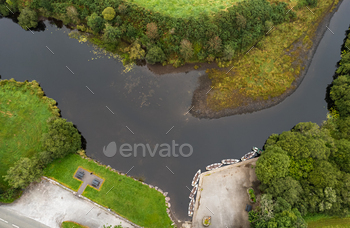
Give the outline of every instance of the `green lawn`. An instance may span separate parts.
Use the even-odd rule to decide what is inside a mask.
[[[73,174],[79,166],[91,171],[105,179],[105,180],[99,192],[89,186],[85,189],[83,195],[97,203],[112,209],[112,210],[129,220],[141,226],[156,228],[164,228],[171,227],[172,222],[166,213],[165,198],[161,193],[144,185],[140,182],[136,181],[129,177],[124,176],[109,170],[105,167],[97,164],[91,160],[85,159],[77,154],[72,154],[62,159],[58,159],[49,164],[44,171],[45,175],[58,181],[74,190],[78,189],[81,182],[73,178]]]
[[[66,221],[62,223],[61,228],[88,228],[87,226],[83,226],[77,223],[69,221]]]
[[[17,82],[13,80],[2,80],[0,83],[0,165],[0,188],[4,190],[8,189],[8,185],[6,181],[4,181],[2,176],[6,174],[8,169],[18,160],[22,157],[31,157],[36,153],[42,151],[42,144],[40,141],[42,134],[48,132],[48,127],[46,122],[47,118],[59,115],[57,107],[55,106],[56,102],[50,98],[42,97],[43,93],[37,82]]]
[[[208,14],[217,12],[221,10],[225,10],[226,8],[230,7],[237,2],[242,0],[134,0],[133,2],[143,7],[148,9],[175,17],[180,17],[185,18],[191,16],[195,17],[199,15],[204,12]]]
[[[321,214],[317,214],[315,215],[311,215],[307,216],[304,218],[308,225],[308,228],[350,228],[350,217],[342,218],[334,217]]]

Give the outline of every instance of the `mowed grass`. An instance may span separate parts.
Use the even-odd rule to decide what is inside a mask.
[[[317,7],[309,9],[305,7],[297,9],[297,1],[288,2],[288,8],[294,7],[293,10],[297,16],[293,22],[287,22],[276,26],[258,43],[248,52],[248,50],[243,51],[242,55],[235,58],[228,69],[234,66],[231,71],[227,74],[227,70],[213,70],[207,71],[214,87],[208,95],[207,100],[208,106],[215,110],[219,110],[227,108],[232,108],[243,105],[247,99],[252,99],[263,100],[278,96],[284,93],[287,89],[291,88],[292,83],[301,73],[303,60],[300,55],[312,47],[312,39],[317,28],[318,23],[327,12],[327,9],[332,5],[333,0],[318,1]],[[300,41],[303,45],[295,45]]]
[[[153,10],[153,11],[179,18],[184,18],[192,16],[196,17],[200,15],[201,13],[205,13],[209,14],[218,12],[226,9],[230,7],[241,0],[134,0],[133,2],[147,9]]]
[[[99,204],[109,208],[123,217],[143,227],[156,228],[164,228],[171,227],[172,222],[166,212],[165,197],[159,192],[154,189],[152,189],[138,181],[112,171],[103,166],[96,164],[93,160],[83,158],[77,154],[72,154],[62,159],[58,159],[49,164],[44,171],[45,176],[52,178],[76,191],[78,189],[81,182],[73,178],[74,173],[79,166],[91,171],[105,179],[100,191],[88,186],[82,195],[88,198]]]
[[[38,92],[43,94],[37,82],[21,82],[2,80],[0,86],[0,188],[5,190],[9,187],[7,182],[3,180],[3,175],[6,175],[8,169],[18,160],[22,157],[32,157],[34,154],[43,150],[41,140],[42,134],[48,131],[47,119],[56,115],[58,115],[58,110],[55,115],[52,111],[52,107],[56,102],[53,100],[46,97],[41,97],[34,93]]]
[[[343,218],[339,218],[325,215],[319,214],[316,215],[308,216],[305,217],[305,221],[307,222],[308,226],[308,228],[350,228],[350,217]]]
[[[89,228],[89,227],[81,225],[77,223],[69,221],[66,221],[61,224],[61,228]]]

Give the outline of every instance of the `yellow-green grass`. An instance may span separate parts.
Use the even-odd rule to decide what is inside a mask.
[[[321,214],[317,214],[315,215],[311,215],[307,216],[304,218],[308,225],[308,228],[350,228],[350,217],[342,218],[335,217],[333,216],[329,216]]]
[[[75,222],[68,221],[64,221],[61,225],[61,228],[89,228],[89,227],[81,225]]]
[[[214,110],[220,110],[226,108],[233,108],[242,105],[248,100],[256,99],[261,100],[279,96],[290,88],[295,78],[299,76],[302,69],[302,61],[299,55],[310,49],[313,43],[312,39],[317,27],[318,23],[328,11],[334,0],[318,1],[317,7],[311,8],[312,12],[305,7],[297,9],[297,1],[288,2],[288,7],[293,9],[298,17],[292,22],[287,22],[276,26],[256,45],[246,55],[245,51],[241,56],[237,57],[229,67],[234,66],[230,72],[226,74],[227,71],[215,70],[207,71],[214,87],[208,95],[207,99],[207,103],[210,108]],[[297,44],[299,40],[303,46]]]
[[[233,5],[242,0],[134,0],[133,2],[147,9],[167,15],[174,17],[180,17],[184,18],[192,16],[196,17],[203,13],[212,14],[210,13],[215,13],[233,6]]]
[[[96,164],[95,162],[89,159],[85,159],[77,154],[72,154],[62,159],[57,159],[48,165],[44,171],[44,175],[54,179],[68,187],[76,191],[79,187],[81,182],[73,178],[73,175],[77,168],[79,166],[93,172],[99,176],[105,179],[104,183],[99,192],[88,185],[82,195],[101,205],[109,208],[123,217],[141,226],[156,228],[162,228],[171,227],[172,222],[166,212],[165,197],[159,192],[154,189],[152,189],[138,181],[112,171],[104,166]]]
[[[37,82],[17,82],[13,80],[4,80],[0,82],[0,187],[4,190],[8,189],[8,183],[1,177],[6,174],[8,169],[18,160],[22,157],[31,157],[38,152],[41,152],[43,149],[41,141],[42,134],[48,131],[47,119],[54,116],[59,116],[55,101],[42,95],[44,94]]]

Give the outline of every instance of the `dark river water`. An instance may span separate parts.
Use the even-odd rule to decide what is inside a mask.
[[[326,32],[317,50],[305,79],[297,90],[281,103],[271,108],[249,114],[238,115],[211,120],[195,118],[186,113],[190,108],[193,92],[198,85],[198,79],[204,72],[193,71],[188,73],[168,74],[160,76],[150,72],[146,66],[138,66],[124,74],[122,63],[112,58],[96,58],[93,47],[68,37],[69,28],[59,29],[45,21],[46,31],[36,32],[24,31],[19,25],[6,18],[0,19],[0,74],[2,79],[35,80],[39,82],[47,96],[57,101],[63,117],[74,123],[87,141],[86,154],[124,173],[131,169],[129,175],[139,178],[144,178],[145,182],[159,187],[170,194],[172,208],[178,219],[188,219],[187,214],[189,190],[194,173],[208,165],[226,158],[239,158],[250,150],[252,146],[262,147],[269,135],[289,130],[299,122],[308,121],[319,123],[326,119],[327,107],[325,100],[326,88],[331,82],[337,63],[340,59],[340,48],[350,21],[350,1],[345,0],[342,4],[328,26],[334,33]],[[191,157],[161,157],[158,152],[152,158],[148,153],[144,158],[140,151],[136,157],[122,157],[119,152],[113,157],[104,156],[103,147],[114,141],[119,146],[124,143],[143,143],[152,145],[166,143],[171,144],[173,139],[179,144],[189,143],[194,149]],[[190,151],[185,146],[184,154]]]

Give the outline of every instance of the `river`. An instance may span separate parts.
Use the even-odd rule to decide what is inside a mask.
[[[122,63],[112,58],[96,58],[93,47],[68,37],[69,29],[64,27],[60,29],[45,21],[45,31],[26,31],[7,17],[0,19],[0,74],[3,80],[13,78],[19,81],[34,80],[38,81],[48,97],[55,99],[63,117],[74,123],[87,141],[86,148],[87,155],[122,172],[138,178],[143,178],[145,182],[159,187],[163,190],[169,192],[171,207],[177,219],[188,219],[187,214],[189,190],[193,176],[198,169],[204,170],[207,165],[228,158],[239,158],[249,151],[252,146],[262,147],[269,135],[289,130],[299,122],[310,121],[320,124],[326,119],[327,107],[325,100],[326,88],[331,82],[337,63],[340,59],[340,48],[350,21],[350,1],[344,1],[328,26],[334,34],[329,31],[326,32],[318,47],[306,76],[299,88],[281,103],[271,108],[249,114],[231,116],[218,119],[197,119],[186,113],[190,108],[193,93],[198,85],[198,78],[206,72],[193,71],[186,73],[155,75],[145,66],[138,66],[124,74]],[[153,158],[148,154],[144,158],[140,152],[136,157],[123,157],[118,153],[113,157],[104,156],[103,147],[114,141],[119,146],[124,143],[147,143],[151,145],[166,143],[171,144],[173,139],[178,144],[189,143],[193,149],[193,154],[189,157],[162,157],[157,153]],[[183,150],[188,153],[188,147]]]

